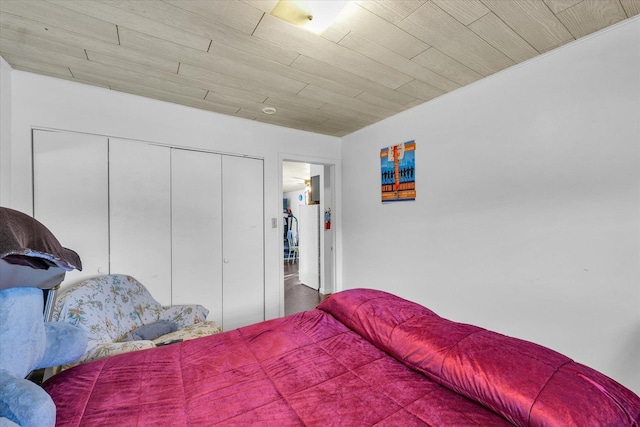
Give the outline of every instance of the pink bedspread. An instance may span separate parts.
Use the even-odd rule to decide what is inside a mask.
[[[451,322],[418,305],[375,290],[352,290],[337,294],[324,301],[318,309],[182,343],[105,358],[64,371],[43,384],[57,405],[57,426],[143,425],[200,426],[221,425],[308,426],[411,426],[416,425],[449,426],[553,425],[558,426],[634,426],[640,417],[640,398],[612,380],[548,349],[471,326]]]

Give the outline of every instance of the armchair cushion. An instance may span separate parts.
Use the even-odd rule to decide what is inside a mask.
[[[61,367],[64,369],[83,363],[90,361],[133,351],[148,349],[156,346],[152,341],[146,340],[135,340],[137,341],[117,342],[105,343],[94,349],[91,353],[85,354],[84,359]]]
[[[154,344],[160,344],[178,340],[187,340],[201,337],[218,333],[222,330],[220,328],[215,322],[209,321],[204,321],[187,326],[165,335],[163,335],[153,340]]]

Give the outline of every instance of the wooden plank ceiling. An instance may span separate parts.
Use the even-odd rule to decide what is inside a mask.
[[[269,15],[277,0],[1,0],[0,5],[0,53],[13,68],[79,82],[230,115],[323,134],[342,136],[640,13],[640,0],[407,0],[353,1],[320,37]],[[278,111],[271,116],[263,113],[263,107],[273,107]]]

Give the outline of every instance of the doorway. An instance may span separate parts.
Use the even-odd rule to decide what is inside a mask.
[[[330,225],[330,213],[334,203],[333,181],[334,165],[329,165],[299,161],[282,160],[282,194],[283,198],[282,227],[283,250],[281,256],[283,267],[284,315],[312,309],[327,295],[333,292],[335,279],[334,240],[334,231]]]

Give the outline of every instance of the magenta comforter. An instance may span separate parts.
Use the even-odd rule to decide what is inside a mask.
[[[324,301],[316,310],[256,324],[233,331],[168,346],[110,357],[81,365],[58,374],[44,384],[57,406],[57,426],[141,425],[202,426],[219,425],[308,426],[414,426],[500,426],[504,425],[579,426],[636,426],[640,417],[640,398],[612,380],[549,349],[472,326],[449,321],[418,305],[383,292],[359,289],[336,294]]]

